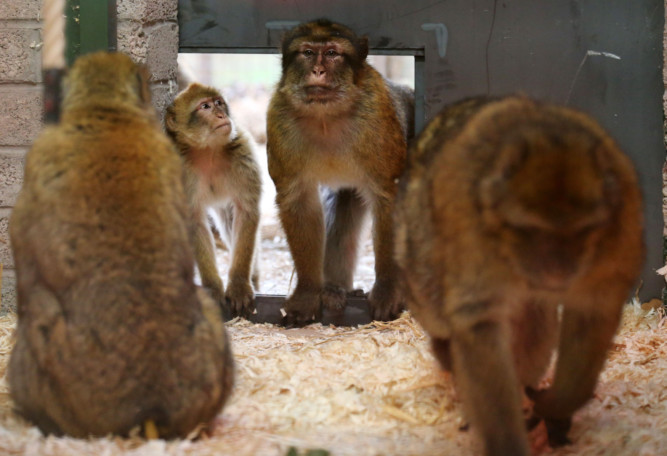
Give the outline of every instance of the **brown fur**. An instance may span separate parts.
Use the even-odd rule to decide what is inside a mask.
[[[196,288],[193,281],[194,261],[190,239],[192,233],[183,186],[181,160],[167,137],[161,132],[148,97],[147,72],[122,54],[98,53],[79,58],[68,76],[61,123],[45,129],[28,153],[23,187],[11,217],[10,232],[18,282],[18,326],[8,374],[11,395],[19,413],[39,426],[43,432],[83,437],[126,433],[151,419],[163,437],[185,436],[201,423],[207,424],[220,410],[232,389],[233,361],[219,310],[205,292]]]
[[[559,355],[553,387],[533,394],[535,416],[545,419],[551,444],[565,444],[572,414],[590,398],[620,317],[621,309],[638,276],[643,256],[641,198],[633,165],[600,126],[584,114],[564,108],[538,103],[521,96],[496,100],[479,98],[464,101],[447,108],[424,129],[411,153],[399,196],[397,220],[397,259],[404,273],[410,310],[432,337],[434,350],[444,367],[452,367],[470,422],[483,439],[486,455],[529,455],[521,409],[521,386],[535,387],[545,371],[557,343]],[[562,320],[559,324],[557,305],[563,304]]]
[[[298,277],[297,288],[285,304],[289,317],[297,322],[308,321],[321,315],[322,306],[339,310],[345,304],[345,292],[351,289],[360,232],[369,205],[373,215],[376,280],[369,297],[373,318],[392,319],[403,309],[403,300],[396,286],[396,267],[393,257],[394,246],[392,220],[397,178],[403,170],[406,153],[406,135],[412,122],[413,99],[410,90],[390,85],[366,61],[368,50],[367,39],[358,37],[347,27],[324,20],[301,24],[287,33],[283,40],[283,74],[269,107],[267,128],[269,172],[276,186],[280,219],[285,230]],[[325,219],[318,190],[320,185],[325,186]]]
[[[178,95],[166,113],[167,132],[176,143],[184,158],[186,177],[186,191],[197,227],[195,238],[195,254],[203,285],[208,288],[214,299],[220,303],[227,317],[250,315],[254,309],[254,296],[253,283],[257,289],[259,279],[258,246],[261,188],[261,175],[255,156],[254,143],[249,135],[237,127],[230,116],[226,103],[217,89],[193,83]],[[225,290],[216,265],[214,243],[206,213],[207,209],[216,210],[223,222],[219,233],[233,255],[228,277],[228,286]],[[212,107],[213,116],[202,112],[198,107],[204,99],[220,100],[220,108]],[[216,129],[216,122],[222,119],[230,120],[231,126],[229,131]]]

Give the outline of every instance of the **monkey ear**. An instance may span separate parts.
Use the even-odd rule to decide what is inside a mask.
[[[368,37],[366,36],[362,36],[364,37],[359,38],[358,45],[359,53],[359,57],[360,61],[365,61],[368,55],[369,49]]]
[[[168,108],[165,115],[165,123],[166,127],[169,132],[172,132],[176,130],[175,119],[175,115],[173,111],[171,111],[171,108]]]

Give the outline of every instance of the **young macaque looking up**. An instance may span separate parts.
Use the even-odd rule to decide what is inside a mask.
[[[195,255],[202,282],[222,308],[227,319],[236,316],[249,316],[254,310],[254,298],[259,278],[257,242],[260,213],[261,175],[256,159],[254,142],[248,134],[238,127],[230,116],[227,104],[218,90],[196,83],[191,83],[174,101],[167,109],[165,121],[168,134],[176,144],[184,159],[186,190],[192,215],[196,223],[195,242]],[[217,210],[223,222],[221,236],[231,251],[232,262],[228,276],[228,283],[225,290],[215,262],[215,248],[206,209]]]
[[[573,413],[591,397],[621,315],[622,307],[638,277],[643,257],[641,196],[632,162],[594,120],[578,111],[537,102],[519,95],[500,99],[472,98],[444,109],[422,132],[410,153],[397,204],[397,259],[404,275],[409,310],[432,337],[434,352],[444,367],[452,370],[468,418],[482,441],[485,455],[530,455],[521,403],[524,386],[534,401],[534,417],[545,421],[551,445],[565,444]],[[534,390],[545,371],[557,344],[558,357],[553,385],[545,390]]]
[[[394,242],[392,217],[398,178],[403,169],[414,114],[412,90],[388,82],[367,63],[368,41],[345,26],[322,19],[299,25],[285,34],[282,43],[282,76],[270,103],[267,119],[267,147],[269,171],[277,190],[276,200],[297,274],[297,285],[285,305],[289,322],[300,324],[320,318],[323,307],[340,311],[346,303],[346,292],[352,289],[361,230],[367,211],[372,212],[376,280],[369,296],[372,318],[385,320],[395,318],[405,306],[397,285],[397,269],[394,259]],[[321,186],[325,195],[324,209],[320,195]]]
[[[220,311],[204,290],[195,287],[190,218],[183,186],[181,158],[157,122],[148,89],[148,72],[123,54],[102,52],[79,57],[67,75],[61,122],[44,130],[27,155],[23,186],[10,220],[10,233],[18,284],[18,320],[15,346],[10,357],[8,378],[11,396],[18,412],[46,433],[67,434],[76,437],[126,435],[138,425],[164,438],[185,437],[201,424],[207,424],[218,414],[232,389],[233,362]]]

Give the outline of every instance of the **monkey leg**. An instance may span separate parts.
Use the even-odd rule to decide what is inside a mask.
[[[326,283],[335,285],[350,291],[353,285],[353,276],[357,261],[359,240],[367,210],[363,200],[354,189],[344,189],[327,195],[325,202],[325,215],[327,228],[324,267],[324,277]]]
[[[398,275],[398,267],[394,259],[393,201],[382,198],[376,198],[373,209],[373,243],[374,247],[376,279],[369,296],[369,302],[371,313],[371,317],[377,320],[390,320],[396,318],[404,308],[404,300],[399,288]]]
[[[260,276],[260,268],[259,263],[260,257],[261,241],[260,230],[258,230],[256,235],[255,242],[255,247],[252,260],[251,275],[251,280],[254,290],[257,291],[259,290]]]
[[[324,278],[326,286],[322,301],[324,307],[333,310],[342,310],[346,303],[346,294],[342,291],[350,291],[353,286],[353,277],[357,262],[359,241],[366,213],[366,208],[363,200],[354,189],[344,189],[337,192],[330,192],[325,198],[326,242],[324,258]]]
[[[528,456],[530,452],[527,443],[523,414],[521,408],[521,393],[513,366],[508,325],[495,320],[496,316],[490,314],[492,309],[496,313],[498,308],[488,309],[492,305],[481,301],[458,309],[452,316],[452,326],[453,330],[450,345],[452,366],[457,388],[461,394],[466,417],[471,423],[473,428],[480,436],[484,445],[486,455]],[[487,315],[474,315],[482,312]]]
[[[451,343],[450,339],[438,338],[433,338],[431,342],[433,353],[443,369],[451,373],[452,368],[451,351]]]
[[[69,340],[62,308],[56,297],[47,287],[34,283],[29,289],[20,289],[19,314],[20,314],[15,345],[10,358],[7,377],[11,395],[18,413],[27,419],[35,423],[44,434],[61,435],[65,432],[85,436],[85,428],[69,406],[67,394],[58,387],[58,383],[54,376],[58,370],[66,371],[69,367],[62,362],[63,352],[67,350]]]
[[[278,184],[276,200],[279,210],[279,216],[286,236],[297,274],[297,284],[293,293],[285,302],[288,323],[302,324],[317,319],[321,318],[321,297],[323,290],[324,226],[324,219],[320,199],[316,184],[295,183],[290,187],[285,189]]]
[[[516,370],[519,380],[523,386],[536,387],[546,371],[549,365],[558,340],[558,331],[559,325],[557,307],[555,303],[542,300],[527,299],[518,306],[511,316],[511,338]]]
[[[558,357],[553,385],[548,389],[540,391],[533,391],[529,394],[535,401],[534,413],[545,420],[550,444],[554,447],[569,443],[567,436],[571,423],[572,414],[592,397],[597,380],[604,363],[609,346],[618,326],[620,319],[622,306],[626,293],[616,289],[616,293],[596,289],[584,296],[577,296],[585,306],[574,307],[572,302],[566,304],[562,318]]]
[[[254,300],[255,296],[251,281],[251,271],[255,254],[257,234],[259,223],[259,211],[246,210],[240,204],[236,204],[235,209],[232,234],[233,239],[232,246],[232,262],[228,277],[228,283],[225,295],[227,304],[233,316],[238,315],[249,317],[254,309]]]

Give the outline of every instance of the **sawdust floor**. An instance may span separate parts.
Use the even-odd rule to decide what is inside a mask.
[[[377,323],[358,328],[336,328],[313,325],[300,329],[287,330],[268,325],[254,325],[242,320],[228,323],[237,367],[236,387],[232,399],[216,420],[209,436],[198,439],[173,441],[109,438],[83,440],[67,438],[43,437],[37,429],[13,414],[5,377],[15,320],[13,316],[0,317],[0,455],[234,455],[285,455],[292,446],[301,450],[325,448],[333,455],[453,455],[479,454],[470,431],[461,430],[463,420],[452,380],[447,374],[440,373],[428,347],[428,338],[406,312],[399,320],[388,323]],[[535,454],[562,455],[667,455],[667,320],[660,313],[644,311],[636,304],[627,306],[623,323],[593,399],[576,414],[570,436],[575,444],[554,450],[546,446],[544,429],[540,425],[530,436]],[[262,293],[285,293],[289,284],[292,266],[284,239],[269,229],[263,242],[263,264]],[[372,284],[372,256],[367,244],[358,274],[360,286],[366,289]],[[220,253],[220,263],[226,263],[225,253]]]

